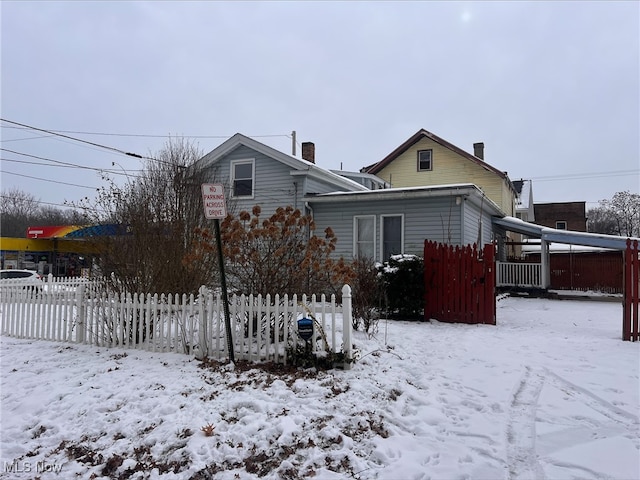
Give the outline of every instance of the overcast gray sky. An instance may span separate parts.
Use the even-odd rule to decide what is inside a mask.
[[[508,173],[511,179],[533,179],[534,202],[587,201],[587,209],[623,190],[640,191],[640,2],[555,1],[545,2],[293,2],[36,2],[1,1],[1,118],[127,151],[147,156],[159,150],[169,134],[195,138],[205,153],[238,131],[289,154],[292,149],[291,131],[296,131],[298,142],[311,141],[316,144],[316,161],[321,167],[354,171],[380,160],[422,127],[472,153],[473,142],[485,142],[485,160]],[[111,151],[0,122],[2,138],[2,191],[16,187],[43,201],[59,205],[92,194],[103,182],[95,170],[61,167],[29,155],[99,169],[140,169],[140,160]]]

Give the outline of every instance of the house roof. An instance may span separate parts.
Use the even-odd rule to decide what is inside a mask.
[[[421,129],[412,136],[383,159],[375,164],[365,167],[362,170],[368,173],[376,174],[393,161],[399,156],[423,138],[427,138],[452,151],[487,170],[492,172],[508,181],[511,188],[515,190],[513,185],[506,172],[501,171],[490,165],[481,159],[467,152],[436,135],[424,129]]]
[[[366,187],[354,181],[331,172],[318,166],[314,163],[292,157],[264,144],[242,134],[237,133],[197,161],[193,168],[204,169],[214,164],[227,154],[240,146],[245,146],[253,150],[263,154],[284,164],[292,169],[291,175],[307,175],[314,178],[328,182],[346,190],[368,190]]]
[[[448,197],[453,197],[457,196],[469,198],[491,211],[491,214],[501,217],[505,214],[496,203],[484,194],[485,193],[474,184],[466,183],[462,184],[457,184],[429,186],[394,188],[361,191],[355,192],[334,192],[307,196],[306,199],[310,204],[317,203],[345,202],[345,200],[358,201],[385,200],[417,198]]]

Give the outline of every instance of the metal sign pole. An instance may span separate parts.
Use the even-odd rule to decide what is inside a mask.
[[[228,297],[224,264],[224,258],[223,258],[219,219],[215,218],[214,223],[216,240],[217,244],[220,273],[223,300],[224,304],[225,326],[229,358],[230,362],[235,362],[231,326]]]
[[[219,218],[226,218],[226,205],[224,193],[224,188],[222,184],[201,184],[205,218],[214,220],[214,224],[218,253],[219,265],[223,300],[224,304],[225,325],[229,359],[230,362],[235,362],[232,333],[231,328],[231,322],[225,272]]]

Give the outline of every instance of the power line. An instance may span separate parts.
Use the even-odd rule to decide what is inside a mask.
[[[22,138],[10,139],[6,139],[0,140],[0,143],[11,142],[29,140],[37,139],[46,138],[50,137],[52,135],[37,135],[39,136]],[[5,127],[8,128],[18,128],[16,127]]]
[[[46,161],[53,162],[58,165],[52,165],[44,163],[30,162],[22,160],[8,159],[1,159],[4,161],[17,163],[32,164],[53,167],[60,167],[75,168],[95,171],[100,172],[105,172],[120,175],[139,177],[140,176],[133,173],[123,173],[117,170],[85,166],[38,156],[19,152],[4,148],[0,148],[0,151],[4,151],[19,155]],[[131,169],[127,170],[123,169],[124,172],[142,172],[145,170],[135,169]]]
[[[623,170],[603,172],[598,172],[574,174],[554,175],[550,176],[532,177],[530,180],[539,182],[550,181],[567,180],[580,179],[601,178],[617,176],[621,176],[636,175],[640,173],[640,169],[633,169],[631,170]]]
[[[5,151],[11,153],[41,160],[47,161],[66,166],[83,169],[102,171],[102,169],[80,165],[68,162],[65,162],[35,155],[19,152],[12,150],[4,148],[0,148],[0,151]],[[42,165],[47,165],[45,164],[39,164]],[[20,162],[15,160],[13,161]]]
[[[73,205],[48,202],[38,200],[30,200],[31,202],[44,205],[56,206],[57,207],[62,207],[75,210],[90,210],[96,212],[107,212],[104,210],[95,208],[95,207]],[[0,198],[11,199],[12,201],[13,197],[6,195],[1,195],[0,193]]]
[[[229,138],[233,135],[169,135],[141,134],[115,133],[95,132],[77,131],[55,130],[49,130],[49,132],[69,134],[77,134],[101,136],[131,137],[154,138],[172,138],[173,136],[186,138],[203,139],[224,139]],[[291,138],[291,134],[265,134],[263,135],[246,135],[252,138],[269,138],[282,137]],[[21,128],[19,127],[2,127],[5,128]],[[26,129],[30,127],[22,127]]]
[[[28,178],[34,179],[47,182],[66,185],[71,186],[90,189],[93,190],[100,190],[96,187],[92,187],[84,185],[80,185],[71,183],[63,182],[27,175],[10,172],[3,170],[2,173],[5,174],[13,175]]]
[[[68,136],[64,134],[58,133],[52,131],[31,126],[12,121],[5,119],[0,118],[0,122],[1,121],[20,126],[26,128],[65,138],[87,144],[102,148],[120,153],[129,156],[142,159],[142,158],[146,158],[138,154],[123,151],[114,147],[107,146],[84,140]]]
[[[140,176],[132,173],[123,173],[126,172],[140,172],[143,170],[129,170],[121,171],[113,169],[101,169],[90,167],[85,167],[73,165],[59,165],[55,164],[53,165],[45,163],[36,162],[24,160],[18,160],[12,159],[0,158],[1,161],[6,162],[11,162],[16,163],[42,166],[64,168],[82,168],[96,171],[102,173],[108,173],[123,176],[140,178]]]

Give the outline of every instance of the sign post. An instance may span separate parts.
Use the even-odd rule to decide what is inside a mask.
[[[225,320],[226,337],[229,357],[230,362],[235,362],[234,356],[233,341],[231,330],[231,326],[225,273],[219,220],[226,217],[226,207],[223,184],[202,184],[203,205],[206,219],[213,219],[217,246],[222,292]]]

